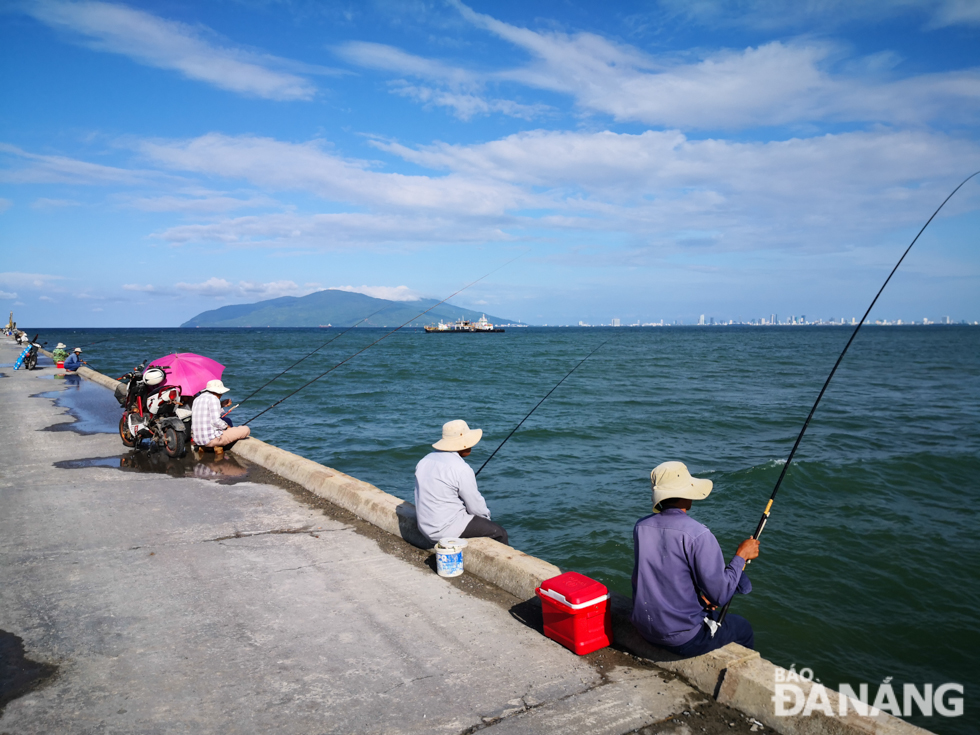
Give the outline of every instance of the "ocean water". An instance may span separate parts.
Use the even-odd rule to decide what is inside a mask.
[[[428,335],[416,329],[396,333],[251,423],[258,437],[367,481],[404,499],[412,499],[414,466],[440,436],[442,422],[461,417],[485,433],[469,460],[476,469],[529,410],[585,355],[607,342],[540,407],[480,474],[479,483],[496,521],[508,528],[514,546],[630,594],[633,523],[651,512],[650,469],[664,460],[683,460],[694,474],[714,480],[714,492],[691,513],[715,532],[727,556],[752,532],[811,404],[851,331],[840,327],[684,327],[606,329],[532,328],[491,335]],[[731,607],[752,620],[760,653],[783,666],[809,667],[825,685],[869,683],[872,694],[887,676],[894,685],[957,682],[965,685],[966,714],[960,718],[916,717],[911,721],[940,733],[974,733],[980,718],[980,539],[980,328],[966,327],[863,327],[819,408],[776,500],[758,561],[748,567],[755,591]],[[340,330],[51,330],[42,331],[41,340],[85,345],[90,366],[116,376],[141,360],[176,351],[204,353],[227,365],[224,380],[238,401],[299,357],[339,334]],[[386,332],[360,328],[341,337],[238,408],[232,416],[243,421]]]

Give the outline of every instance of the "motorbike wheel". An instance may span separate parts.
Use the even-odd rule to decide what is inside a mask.
[[[176,431],[174,427],[168,426],[164,431],[164,449],[169,457],[174,458],[182,456],[184,452],[185,440],[183,432]]]
[[[124,445],[128,447],[132,447],[136,445],[136,441],[129,429],[127,421],[129,414],[128,412],[124,412],[119,423],[119,431],[120,437]]]
[[[37,356],[34,354],[29,354],[25,360],[24,367],[28,370],[32,370],[36,367],[37,361]]]

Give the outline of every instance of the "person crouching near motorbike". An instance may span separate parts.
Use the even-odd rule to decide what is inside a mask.
[[[194,399],[192,406],[192,443],[198,447],[222,448],[234,442],[249,436],[251,431],[248,426],[229,427],[221,418],[220,396],[230,390],[219,380],[211,380],[206,385],[205,390]]]
[[[66,371],[73,372],[77,371],[84,363],[81,359],[82,350],[77,346],[72,353],[67,358],[64,363],[64,367]]]

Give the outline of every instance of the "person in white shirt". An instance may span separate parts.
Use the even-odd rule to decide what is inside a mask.
[[[221,408],[219,396],[230,390],[224,386],[221,380],[210,380],[206,385],[205,390],[195,397],[192,406],[192,442],[199,447],[224,447],[235,441],[246,438],[251,434],[248,426],[230,427],[221,418]]]
[[[455,420],[444,424],[442,439],[431,446],[436,450],[425,457],[417,464],[415,474],[415,500],[417,521],[420,531],[434,543],[445,538],[462,538],[489,537],[508,545],[508,535],[505,529],[490,520],[490,512],[484,499],[478,490],[474,470],[463,460],[482,437],[482,429],[470,429],[464,420]]]

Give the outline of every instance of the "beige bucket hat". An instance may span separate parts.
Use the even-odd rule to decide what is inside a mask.
[[[475,446],[482,439],[482,429],[470,429],[464,420],[452,420],[443,425],[442,439],[431,446],[437,450],[444,451],[461,451]]]
[[[215,379],[207,382],[205,389],[206,391],[218,394],[223,394],[229,391],[230,389],[224,386],[223,382],[219,379]]]
[[[691,476],[685,464],[677,461],[669,461],[660,464],[652,470],[651,477],[653,496],[653,504],[655,508],[664,500],[672,498],[681,498],[699,500],[706,498],[714,487],[711,480],[695,478]]]

